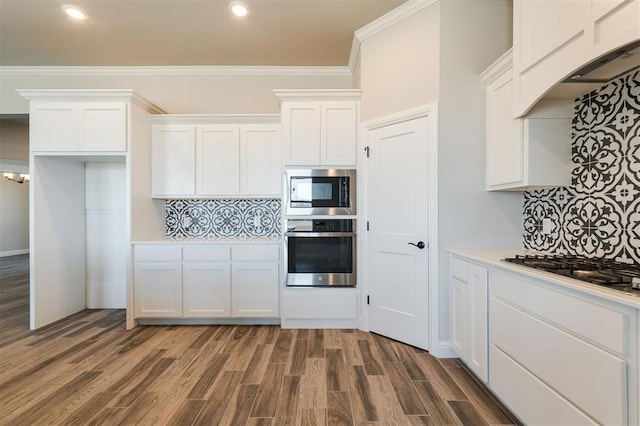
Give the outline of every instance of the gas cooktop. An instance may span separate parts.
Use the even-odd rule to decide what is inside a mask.
[[[512,258],[505,258],[504,261],[521,265],[557,274],[621,291],[640,298],[640,265],[624,263],[608,259],[590,258],[572,255],[517,255]]]

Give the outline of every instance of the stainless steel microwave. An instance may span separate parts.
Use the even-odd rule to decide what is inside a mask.
[[[285,214],[290,216],[301,215],[356,215],[356,169],[285,169]]]

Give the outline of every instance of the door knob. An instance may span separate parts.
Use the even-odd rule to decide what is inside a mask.
[[[426,246],[424,242],[423,241],[419,241],[416,245],[416,243],[409,242],[408,245],[412,245],[420,249],[424,249]]]

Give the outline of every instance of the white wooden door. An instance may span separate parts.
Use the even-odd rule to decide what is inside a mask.
[[[467,296],[468,305],[467,310],[468,314],[467,325],[467,363],[473,372],[485,382],[487,382],[488,378],[488,272],[486,268],[478,265],[469,265],[468,269]]]
[[[154,197],[175,196],[193,196],[195,192],[195,128],[191,125],[152,125],[152,193]]]
[[[428,249],[429,238],[427,234],[428,224],[427,118],[423,117],[405,122],[371,130],[368,136],[370,158],[368,158],[368,219],[370,226],[368,237],[369,327],[371,331],[428,350],[429,334]],[[424,245],[423,249],[411,244]]]
[[[240,152],[239,129],[236,125],[204,125],[198,126],[197,133],[196,167],[197,183],[197,195],[209,195],[213,196],[224,195],[238,195],[240,191]]]
[[[87,103],[79,105],[78,109],[80,124],[80,134],[79,149],[83,151],[126,151],[127,139],[127,104],[124,102],[98,102],[94,103]]]
[[[357,131],[358,121],[358,102],[334,101],[336,102],[325,102],[321,104],[321,164],[325,165],[344,166],[354,166],[356,163]]]
[[[135,318],[173,318],[182,316],[182,266],[180,262],[159,262],[136,262],[134,269],[135,297]]]
[[[282,158],[280,125],[252,125],[240,127],[240,152],[241,164],[240,191],[242,195],[267,196],[281,197],[282,189]]]
[[[232,265],[232,317],[251,317],[266,318],[279,316],[279,263],[275,262],[234,262]]]
[[[76,104],[71,102],[32,102],[30,104],[30,137],[31,151],[37,152],[46,151],[78,151],[79,128]]]
[[[320,104],[317,102],[287,102],[282,105],[283,158],[285,165],[319,165],[321,160],[320,153]]]
[[[451,276],[449,278],[450,319],[450,344],[453,349],[463,361],[467,361],[467,309],[467,301],[468,297],[467,290],[467,284],[455,277]]]
[[[183,262],[183,317],[231,317],[231,270],[229,261],[223,262]]]

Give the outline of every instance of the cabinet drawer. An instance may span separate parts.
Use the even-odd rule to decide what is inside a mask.
[[[230,261],[231,257],[231,250],[230,246],[222,245],[191,245],[183,247],[183,261]]]
[[[351,292],[348,293],[331,291],[327,292],[308,291],[302,289],[295,294],[284,294],[283,318],[292,319],[327,319],[336,320],[357,319],[357,297],[355,293]]]
[[[449,268],[449,275],[463,282],[467,282],[467,263],[460,259],[454,257],[450,257]]]
[[[519,417],[525,424],[575,424],[597,424],[577,408],[498,349],[492,346],[490,350],[490,387]]]
[[[136,262],[143,261],[149,261],[153,262],[158,261],[182,261],[182,247],[175,245],[136,245],[134,249],[134,259]]]
[[[248,245],[232,246],[232,261],[280,261],[279,251],[280,245],[262,244]]]
[[[498,348],[538,378],[600,423],[605,424],[627,424],[627,398],[626,361],[621,359],[528,314],[498,299],[492,299],[490,309],[491,345]]]
[[[630,315],[584,300],[525,281],[514,276],[495,271],[491,278],[491,288],[492,296],[497,297],[545,319],[552,323],[590,340],[612,351],[622,355],[627,355],[629,350],[627,338],[629,327]]]

